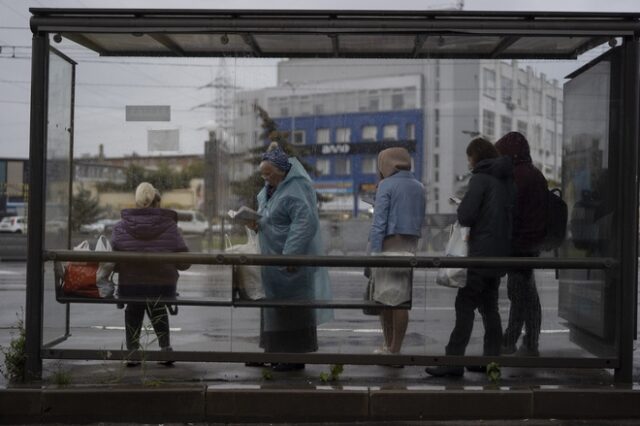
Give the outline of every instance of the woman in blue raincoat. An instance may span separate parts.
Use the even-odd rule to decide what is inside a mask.
[[[258,212],[261,216],[258,222],[258,234],[261,255],[323,255],[316,194],[310,177],[297,159],[288,157],[276,143],[272,143],[264,156],[259,169],[266,184],[258,195]],[[316,351],[318,347],[316,326],[331,319],[332,310],[300,307],[263,308],[263,326],[261,342],[266,352],[289,352],[300,353]],[[262,281],[267,299],[288,300],[327,300],[331,298],[327,268],[306,266],[263,266],[262,271]],[[286,371],[304,369],[304,364],[279,363],[272,366],[275,371]]]

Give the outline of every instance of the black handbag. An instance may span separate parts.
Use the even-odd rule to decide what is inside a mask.
[[[364,300],[367,302],[374,302],[373,296],[374,294],[374,287],[375,285],[373,275],[374,274],[370,274],[369,278],[364,294]],[[381,314],[382,309],[377,307],[372,307],[368,306],[363,308],[363,313],[366,315],[372,315],[376,316]]]

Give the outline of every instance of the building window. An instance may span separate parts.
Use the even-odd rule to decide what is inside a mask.
[[[293,133],[293,139],[292,143],[295,145],[301,145],[305,144],[305,131],[303,130],[295,130]]]
[[[287,107],[281,107],[280,110],[280,116],[285,117],[289,115],[289,111]]]
[[[544,149],[548,150],[554,147],[555,143],[555,136],[554,132],[550,130],[546,130],[545,132]]]
[[[363,157],[362,162],[362,173],[373,174],[377,173],[377,156],[373,155],[368,155]]]
[[[495,112],[487,110],[483,110],[483,134],[488,137],[493,138],[495,134]]]
[[[556,119],[556,98],[555,98],[551,96],[546,96],[546,117],[550,119]]]
[[[396,125],[386,125],[384,126],[383,127],[383,140],[397,140],[398,138],[398,126]]]
[[[507,77],[503,76],[501,78],[501,98],[504,103],[510,103],[512,102],[512,98],[513,80]]]
[[[336,175],[349,175],[351,171],[350,168],[350,158],[348,157],[336,157],[335,160],[334,166],[334,171]]]
[[[434,182],[439,182],[439,171],[435,170],[437,171],[434,171]]]
[[[541,141],[541,127],[539,124],[535,124],[534,126],[533,124],[532,134],[533,132],[532,136],[529,141],[531,145],[535,146],[539,146]]]
[[[415,140],[416,136],[415,135],[415,124],[411,123],[410,123],[406,125],[406,139],[409,140]]]
[[[369,99],[369,102],[367,110],[370,111],[378,111],[379,109],[379,98],[377,97],[373,98],[373,97]]]
[[[330,143],[330,129],[326,128],[321,128],[316,130],[316,143],[319,144],[325,144]]]
[[[511,117],[505,116],[501,116],[501,135],[504,135],[510,132],[512,128],[512,121]]]
[[[434,145],[436,148],[439,147],[440,133],[440,125],[439,127],[440,120],[440,116],[439,109],[434,109],[434,124],[435,122],[434,129]]]
[[[331,174],[330,173],[330,163],[329,159],[325,158],[320,159],[316,160],[316,163],[315,167],[317,172],[318,172],[319,176],[323,176]]]
[[[336,131],[336,142],[339,143],[349,143],[351,140],[351,129],[349,128],[337,128]]]
[[[528,88],[526,84],[521,82],[518,82],[518,101],[517,103],[520,108],[526,110],[528,109]]]
[[[484,95],[495,99],[496,95],[496,75],[495,71],[487,69],[483,69],[483,91]]]
[[[517,131],[526,137],[528,128],[527,127],[527,123],[523,121],[518,120],[517,125]]]
[[[364,126],[362,129],[362,140],[365,141],[376,141],[377,139],[377,127],[375,126]]]
[[[320,115],[324,114],[324,105],[320,104],[315,104],[313,108],[314,108],[314,114],[316,115]]]
[[[404,107],[404,95],[401,93],[393,93],[391,99],[392,106],[392,110],[396,110],[403,109]]]
[[[439,166],[439,156],[438,154],[434,154],[433,159],[433,164],[434,168],[438,168]]]
[[[532,90],[532,100],[533,112],[537,115],[541,116],[542,114],[542,94],[541,90],[533,89]]]

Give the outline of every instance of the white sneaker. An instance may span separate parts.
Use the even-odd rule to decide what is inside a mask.
[[[373,351],[373,354],[382,355],[391,353],[388,348],[387,346],[383,346],[380,348],[378,348]]]

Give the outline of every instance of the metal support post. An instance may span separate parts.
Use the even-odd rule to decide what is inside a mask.
[[[42,371],[42,360],[40,352],[42,339],[43,297],[43,256],[45,175],[46,165],[47,109],[48,68],[49,60],[48,52],[49,42],[47,33],[37,33],[33,35],[32,54],[31,91],[30,134],[30,157],[28,215],[28,252],[26,286],[26,315],[25,319],[26,335],[26,371],[28,379],[40,379]]]
[[[622,115],[620,119],[622,130],[621,157],[621,176],[619,196],[622,200],[618,205],[620,209],[619,233],[621,237],[620,272],[620,305],[618,349],[620,362],[618,367],[615,371],[615,381],[621,383],[631,383],[633,368],[633,342],[635,338],[635,309],[637,290],[637,263],[638,207],[638,155],[640,110],[639,105],[640,94],[639,67],[639,45],[636,37],[627,37],[624,41],[623,47],[622,74]]]

